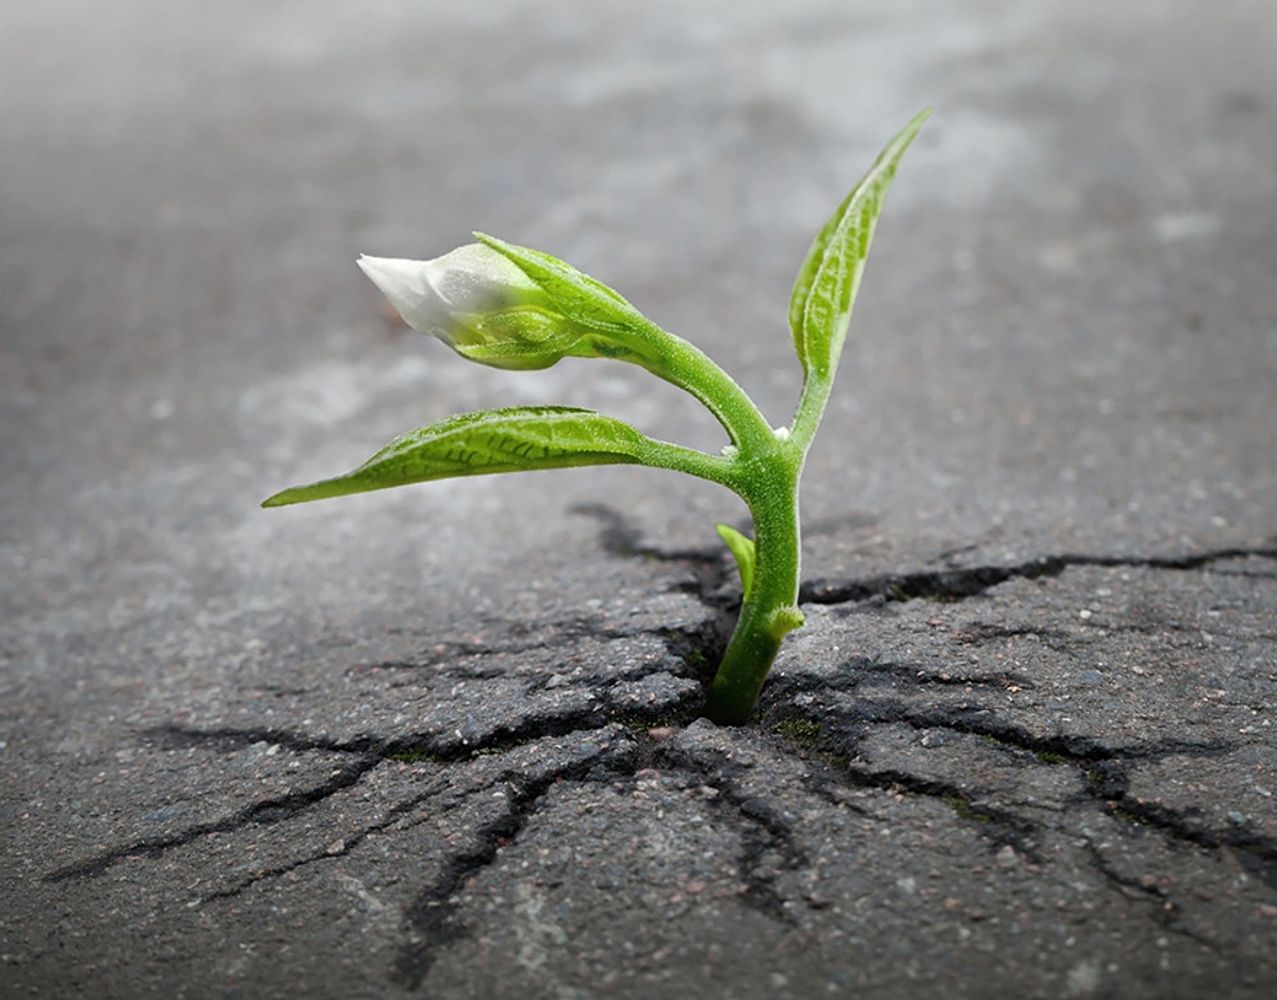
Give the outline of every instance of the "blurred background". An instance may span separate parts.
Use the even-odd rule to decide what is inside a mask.
[[[124,653],[134,669],[316,639],[377,635],[378,623],[447,621],[459,606],[534,615],[550,579],[598,589],[625,566],[599,557],[595,522],[572,511],[580,503],[611,503],[656,545],[713,546],[712,521],[742,518],[736,499],[692,480],[640,469],[591,470],[444,483],[299,509],[263,512],[255,504],[277,488],[351,468],[396,433],[460,410],[531,402],[587,405],[632,421],[648,433],[716,450],[722,434],[694,402],[636,369],[577,360],[534,375],[476,368],[404,327],[353,265],[355,254],[435,257],[483,230],[560,255],[618,288],[658,322],[694,340],[737,376],[777,424],[786,423],[801,382],[784,320],[790,281],[814,232],[889,136],[924,104],[938,110],[903,166],[881,225],[835,397],[805,479],[808,576],[877,572],[953,558],[1018,559],[1055,551],[1160,551],[1247,543],[1272,533],[1276,365],[1277,9],[1269,2],[804,2],[273,3],[50,0],[4,4],[0,46],[0,318],[5,649],[31,688],[85,682]]]

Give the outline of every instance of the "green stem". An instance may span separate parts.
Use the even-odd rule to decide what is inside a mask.
[[[811,443],[821,421],[832,387],[832,378],[818,376],[814,371],[809,371],[805,378],[801,396],[793,421],[791,431],[791,439],[804,454]]]
[[[746,454],[757,454],[772,447],[774,440],[771,427],[750,398],[731,376],[692,343],[659,327],[640,316],[650,339],[644,341],[644,354],[641,364],[654,374],[694,396],[711,412],[727,432],[732,442]]]
[[[774,442],[768,455],[755,460],[756,468],[750,470],[754,487],[742,493],[754,519],[756,560],[750,590],[744,599],[737,624],[711,688],[707,713],[714,722],[734,725],[748,723],[762,685],[786,633],[802,624],[802,616],[797,607],[800,564],[800,532],[798,512],[798,485],[803,453],[790,443]]]
[[[649,467],[660,468],[683,472],[732,489],[737,489],[738,473],[736,463],[732,460],[675,444],[650,438],[644,438],[644,451],[638,456],[642,464]]]

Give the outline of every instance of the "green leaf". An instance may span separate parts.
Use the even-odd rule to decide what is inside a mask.
[[[830,379],[836,369],[877,220],[900,160],[931,113],[929,108],[918,113],[883,149],[873,166],[847,196],[817,235],[798,273],[789,307],[789,323],[797,353],[806,374]]]
[[[756,558],[755,544],[752,540],[727,524],[716,524],[716,531],[728,547],[735,559],[741,577],[743,598],[749,598]]]
[[[265,500],[261,506],[274,507],[450,477],[616,463],[642,463],[654,443],[628,424],[589,410],[565,407],[515,407],[457,415],[400,436],[350,473],[304,486],[289,488]]]

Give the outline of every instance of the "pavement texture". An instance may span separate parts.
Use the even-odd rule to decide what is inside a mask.
[[[0,995],[7,997],[652,997],[1271,997],[1277,988],[1277,93],[1277,11],[1267,2],[870,3],[218,4],[52,0],[7,9],[0,37],[0,405],[5,476],[0,477]],[[789,284],[813,232],[886,138],[925,103],[938,111],[903,166],[880,228],[836,393],[804,478],[804,628],[788,640],[750,727],[718,728],[700,718],[704,689],[732,624],[738,585],[711,525],[746,517],[737,500],[700,482],[650,470],[613,468],[458,481],[274,512],[255,505],[274,489],[351,468],[397,432],[461,410],[534,402],[592,406],[661,436],[716,451],[721,435],[695,402],[637,370],[582,360],[530,375],[477,368],[403,328],[352,264],[354,254],[435,257],[479,229],[554,252],[615,285],[650,316],[708,349],[781,424],[800,388],[784,320]]]

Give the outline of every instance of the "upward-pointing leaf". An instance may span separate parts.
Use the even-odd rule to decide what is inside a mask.
[[[879,155],[872,168],[850,192],[818,234],[799,271],[791,297],[789,319],[795,347],[806,374],[830,379],[837,367],[852,310],[879,213],[901,158],[932,111],[924,108],[899,132]]]
[[[516,407],[458,415],[401,435],[350,473],[304,486],[289,488],[263,501],[263,507],[273,507],[451,477],[601,464],[640,463],[652,442],[628,424],[589,410],[565,407]]]

